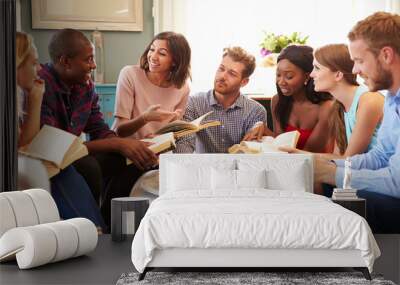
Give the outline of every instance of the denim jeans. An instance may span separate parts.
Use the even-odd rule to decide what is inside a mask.
[[[83,177],[77,172],[73,166],[70,166],[64,169],[50,180],[51,184],[51,193],[55,201],[62,219],[66,219],[78,217],[83,217],[89,219],[98,227],[104,228],[105,224],[101,215],[99,207],[94,198],[91,191]]]

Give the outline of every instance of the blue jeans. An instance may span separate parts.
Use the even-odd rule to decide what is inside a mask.
[[[62,219],[66,219],[79,217],[83,217],[89,219],[97,226],[103,228],[105,225],[98,206],[93,196],[91,191],[83,177],[77,172],[73,166],[70,166],[64,169],[50,180],[51,184],[51,191],[53,198],[55,201]]]
[[[369,224],[371,228],[373,233],[400,234],[400,199],[390,196],[374,192],[362,190],[358,190],[357,195],[358,197],[366,199],[366,211],[367,217],[366,219]],[[324,184],[323,187],[325,196],[330,197],[332,196],[333,188],[331,185]]]

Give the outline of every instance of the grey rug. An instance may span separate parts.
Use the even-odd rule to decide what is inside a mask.
[[[116,285],[130,285],[139,284],[137,285],[154,284],[160,285],[167,284],[175,285],[192,284],[223,284],[221,285],[244,284],[288,284],[325,284],[332,285],[359,284],[396,285],[391,281],[384,280],[382,276],[372,275],[373,281],[366,280],[361,272],[148,272],[144,280],[138,281],[139,273],[132,273],[122,274]]]

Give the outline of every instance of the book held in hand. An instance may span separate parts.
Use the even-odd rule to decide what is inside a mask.
[[[155,132],[155,134],[159,134],[157,135],[164,134],[170,132],[174,133],[175,138],[180,138],[184,136],[192,134],[209,127],[221,125],[221,122],[217,121],[209,121],[202,124],[202,122],[208,115],[212,113],[212,111],[211,111],[190,122],[180,120],[176,120],[172,122],[169,123]]]
[[[145,139],[141,139],[141,141],[146,142],[153,143],[147,147],[157,154],[166,152],[175,149],[176,146],[175,141],[174,134],[173,132],[169,132],[164,134],[156,136],[152,138]],[[132,163],[131,159],[127,159],[127,163],[128,165]]]
[[[140,141],[152,143],[149,147],[149,149],[158,154],[159,153],[175,149],[176,146],[175,141],[174,134],[173,132],[169,132],[164,134],[153,137],[154,138],[143,139]]]
[[[79,137],[60,129],[48,125],[44,125],[38,133],[28,145],[21,148],[19,152],[25,155],[42,160],[42,161],[48,172],[50,178],[57,174],[60,170],[68,166],[80,158],[88,154],[87,148]]]
[[[243,141],[239,144],[237,144],[229,148],[228,151],[230,153],[272,153],[270,152],[286,153],[278,149],[280,147],[290,147],[295,148],[297,144],[300,134],[298,131],[292,131],[290,132],[286,132],[279,135],[274,138],[270,136],[264,136],[261,141]]]

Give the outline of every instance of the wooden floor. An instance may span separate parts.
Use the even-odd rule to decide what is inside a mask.
[[[99,237],[99,241],[96,249],[88,255],[51,264],[27,270],[19,270],[16,261],[0,264],[0,285],[17,284],[115,284],[122,273],[131,272],[135,271],[131,261],[131,246],[132,238],[120,243],[112,242],[110,235],[103,235]],[[397,284],[400,284],[400,235],[374,235],[382,252],[382,256],[376,260],[374,268],[375,273],[383,274],[385,278],[393,281]]]
[[[0,264],[0,285],[17,284],[115,284],[122,273],[135,271],[130,258],[132,238],[121,243],[111,242],[111,235],[101,235],[97,246],[95,250],[86,256],[83,256],[26,270],[19,270],[15,261]]]

